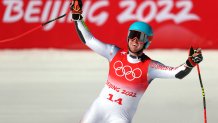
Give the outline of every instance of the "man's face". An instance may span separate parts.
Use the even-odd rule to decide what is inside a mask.
[[[131,52],[135,53],[141,50],[144,46],[145,42],[140,42],[138,38],[136,37],[132,39],[129,38],[128,45]]]

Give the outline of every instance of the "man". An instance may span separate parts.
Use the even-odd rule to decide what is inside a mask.
[[[144,22],[135,22],[129,27],[129,31],[127,39],[128,49],[121,49],[114,45],[104,43],[95,38],[89,31],[83,20],[81,15],[82,11],[82,2],[75,0],[72,5],[73,18],[75,21],[75,26],[80,37],[84,44],[97,53],[106,58],[109,62],[109,73],[107,81],[99,96],[95,100],[82,119],[80,123],[131,123],[133,117],[136,111],[139,102],[146,89],[153,79],[158,78],[177,78],[181,79],[188,75],[194,66],[202,61],[203,58],[200,49],[196,49],[190,48],[190,52],[187,61],[183,64],[177,67],[172,67],[166,66],[159,62],[151,59],[143,53],[144,49],[148,48],[151,42],[153,34],[152,28],[148,24]]]

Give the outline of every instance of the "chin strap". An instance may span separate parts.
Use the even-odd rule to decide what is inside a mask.
[[[147,41],[144,46],[144,49],[146,49],[150,46],[151,42],[152,41]]]

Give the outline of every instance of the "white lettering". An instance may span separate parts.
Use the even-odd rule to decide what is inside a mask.
[[[61,1],[55,1],[55,2],[50,18],[50,20],[55,18],[58,17],[59,9],[60,9]],[[45,30],[49,30],[52,29],[52,26],[53,28],[56,23],[56,21],[53,22],[49,24],[44,27]]]
[[[83,6],[83,16],[85,22],[87,19],[87,15],[89,11],[91,4],[91,0],[90,2],[89,0],[85,2]],[[72,18],[72,17],[71,16],[71,18]]]
[[[62,15],[66,13],[67,13],[67,12],[69,8],[70,2],[69,1],[65,1],[65,2],[60,13],[60,15]],[[57,22],[64,23],[66,21],[66,17],[64,18],[59,19],[59,21]],[[69,13],[70,17],[72,17],[71,14],[70,15]]]
[[[52,1],[47,1],[49,2],[46,2],[43,13],[42,12],[41,22],[45,22],[48,21],[48,18],[51,7],[52,3]]]
[[[183,0],[178,1],[168,0],[164,0],[152,1],[154,0],[144,1],[146,0],[140,2],[131,0],[122,0],[118,2],[118,6],[121,10],[121,12],[117,14],[116,18],[118,23],[125,23],[131,21],[137,21],[137,20],[141,21],[150,22],[155,21],[161,23],[167,21],[172,21],[177,24],[189,21],[199,21],[201,17],[192,12],[193,6],[193,2],[190,0]],[[29,1],[21,0],[3,0],[3,4],[6,8],[3,17],[2,21],[5,23],[15,23],[23,20],[28,23],[43,23],[47,21],[58,17],[68,12],[69,10],[70,0],[60,1],[62,0],[56,0],[52,1],[50,0],[46,1],[42,0],[27,0]],[[88,0],[83,2],[83,16],[85,21],[88,21],[98,26],[104,25],[109,19],[109,11],[103,9],[109,9],[110,4],[110,0],[104,0],[96,1]],[[50,30],[54,27],[56,23],[72,23],[72,16],[70,12],[67,16],[49,24],[43,29],[47,31]],[[180,11],[176,12],[174,11],[175,9]]]
[[[42,1],[30,1],[27,8],[24,18],[25,21],[30,23],[34,23],[39,22],[40,18],[39,19],[40,9],[36,7],[39,6],[42,4]],[[38,14],[38,16],[34,15],[37,14]]]
[[[163,7],[161,11],[160,11],[158,15],[157,13],[156,20],[156,21],[160,23],[161,22],[169,20],[174,20],[175,16],[175,15],[171,13],[171,11],[173,8],[173,1],[159,1],[158,4],[158,6]]]
[[[136,6],[136,2],[134,1],[121,1],[119,5],[120,5],[121,8],[126,8],[120,15],[119,14],[117,18],[118,22],[122,23],[133,20],[136,20],[136,17],[133,12],[135,10]]]
[[[141,21],[148,22],[152,21],[154,18],[157,12],[157,9],[155,3],[152,1],[147,1],[145,2],[139,6],[139,10],[138,8],[136,15],[137,13],[137,19]],[[150,8],[150,9],[149,13],[145,16],[143,18],[143,12],[146,8]]]
[[[179,8],[183,8],[177,15],[176,19],[175,17],[175,22],[177,23],[181,23],[187,21],[195,20],[199,21],[200,19],[200,17],[195,14],[191,13],[191,11],[193,7],[193,3],[190,1],[180,1],[175,5]]]
[[[192,7],[193,9],[193,5],[192,1],[188,0],[184,1],[161,0],[159,1],[143,1],[140,5],[136,5],[136,1],[121,1],[119,5],[121,9],[122,8],[125,8],[117,17],[118,22],[120,23],[124,23],[130,21],[134,21],[138,20],[147,22],[156,21],[160,23],[166,21],[171,20],[178,24],[183,22],[190,21],[199,21],[200,19],[200,17],[195,14],[191,13]],[[150,9],[149,13],[145,16],[144,17],[144,13],[147,8],[151,8]],[[174,6],[175,8],[181,10],[177,13],[173,13]],[[162,8],[159,10],[157,9]]]
[[[23,2],[21,1],[12,1],[4,0],[3,3],[6,7],[6,9],[5,13],[3,17],[3,22],[8,23],[12,23],[18,21],[22,18],[23,14],[23,8],[22,10],[23,4]],[[15,12],[16,12],[16,14],[11,14]]]
[[[90,21],[91,22],[92,22],[99,26],[104,24],[105,23],[109,16],[110,15],[106,12],[105,11],[100,13],[100,14],[94,16],[95,10],[96,12],[99,8],[109,6],[109,1],[105,1],[105,0],[103,1],[99,1],[94,4],[90,9],[88,16],[88,17]]]

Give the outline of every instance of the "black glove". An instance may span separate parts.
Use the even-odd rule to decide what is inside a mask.
[[[186,62],[186,63],[189,67],[193,67],[200,63],[203,59],[202,52],[201,54],[201,49],[200,48],[194,49],[192,46],[189,51],[189,57]]]
[[[81,20],[83,18],[81,14],[82,14],[82,9],[83,3],[82,5],[82,0],[73,0],[72,4],[71,2],[71,7],[70,8],[72,12],[72,16],[73,20]]]

